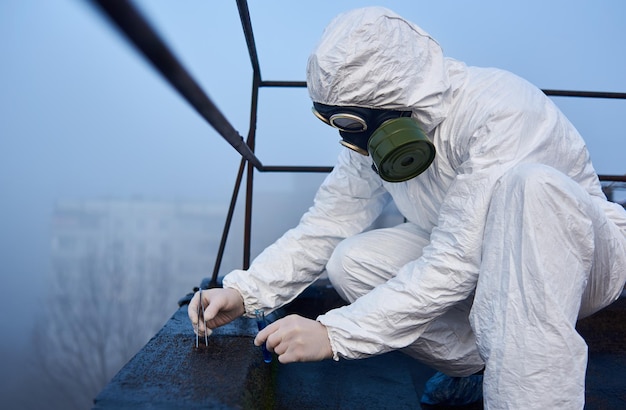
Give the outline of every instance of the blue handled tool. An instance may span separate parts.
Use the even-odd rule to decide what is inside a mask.
[[[267,323],[265,316],[263,311],[259,310],[255,310],[255,314],[258,330],[260,331],[266,327]],[[272,354],[267,349],[265,341],[262,346],[263,357],[265,363],[270,363],[272,360]]]

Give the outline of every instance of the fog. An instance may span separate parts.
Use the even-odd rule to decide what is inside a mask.
[[[106,200],[199,203],[219,206],[225,216],[241,158],[163,79],[88,2],[76,0],[39,1],[6,0],[0,3],[0,193],[0,230],[1,376],[0,407],[24,403],[18,398],[32,393],[37,380],[24,384],[23,372],[34,352],[45,350],[49,340],[34,338],[50,309],[48,295],[54,279],[51,258],[54,207],[61,201]],[[383,4],[414,20],[438,40],[447,55],[478,66],[495,66],[511,70],[544,89],[626,92],[626,50],[621,42],[626,36],[626,4],[619,0],[593,2],[535,0],[506,5],[496,0],[463,3],[449,0],[437,2],[413,1],[388,1]],[[242,136],[247,136],[250,116],[251,68],[235,2],[143,0],[135,2],[178,57]],[[303,81],[306,59],[325,26],[337,13],[363,4],[355,1],[336,1],[321,7],[319,3],[267,2],[249,1],[263,79]],[[332,165],[340,148],[337,135],[312,116],[305,89],[263,89],[260,94],[256,153],[264,165]],[[256,174],[252,256],[298,221],[324,175]],[[621,120],[626,112],[626,101],[554,98],[587,141],[597,171],[602,174],[623,174],[626,143]],[[221,275],[241,265],[242,200],[241,196]],[[160,301],[164,312],[174,312],[179,294]],[[224,225],[222,218],[212,226],[218,238]],[[212,259],[205,270],[214,269]]]

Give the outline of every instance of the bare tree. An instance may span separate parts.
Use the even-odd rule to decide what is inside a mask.
[[[130,260],[119,247],[113,246],[101,253],[93,253],[81,259],[79,265],[57,263],[53,268],[52,280],[48,286],[48,297],[43,305],[34,330],[35,341],[28,380],[30,392],[35,385],[38,394],[25,397],[24,408],[47,408],[80,409],[91,408],[95,397],[117,372],[158,330],[175,310],[176,295],[172,295],[167,282],[171,272],[166,260]]]

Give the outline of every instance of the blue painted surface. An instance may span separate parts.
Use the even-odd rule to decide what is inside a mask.
[[[264,364],[261,350],[252,343],[257,330],[256,320],[242,318],[215,331],[209,341],[209,347],[195,348],[195,337],[183,305],[164,327],[114,378],[98,396],[95,402],[95,409],[149,408],[153,409],[200,408],[229,409],[249,408],[260,409],[420,409],[419,401],[425,381],[435,372],[397,351],[363,360],[351,361],[281,364],[276,360]],[[626,409],[626,298],[622,298],[612,306],[579,323],[579,331],[588,341],[590,351],[587,378],[587,409]],[[282,315],[280,311],[267,317],[271,321]]]

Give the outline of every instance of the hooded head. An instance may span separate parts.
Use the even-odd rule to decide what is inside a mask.
[[[367,7],[346,12],[334,18],[324,31],[321,39],[309,58],[307,68],[307,85],[310,97],[315,102],[332,106],[351,106],[406,111],[410,111],[428,133],[442,121],[445,115],[450,86],[442,51],[438,43],[419,27],[387,9],[380,7]]]

